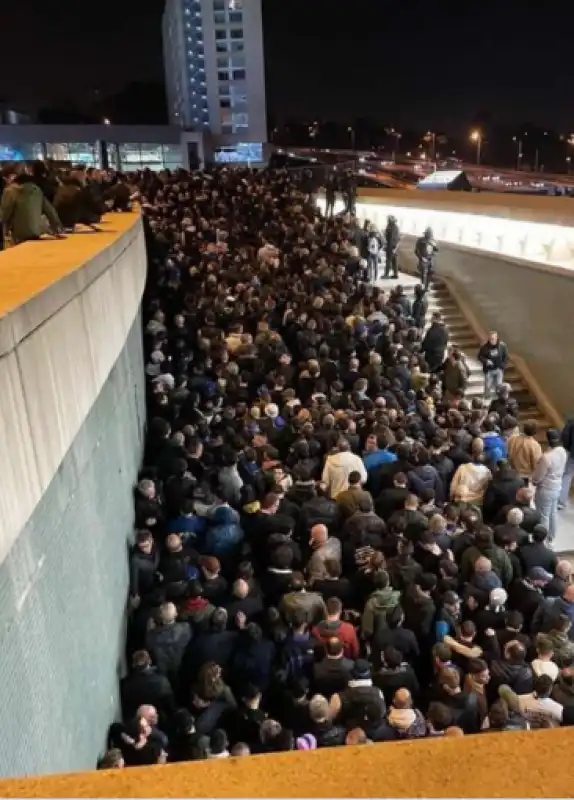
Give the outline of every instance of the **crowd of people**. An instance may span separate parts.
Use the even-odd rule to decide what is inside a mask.
[[[567,501],[574,457],[574,424],[548,432],[548,449],[540,449],[535,421],[517,424],[517,406],[503,378],[508,354],[494,333],[480,353],[493,400],[466,399],[463,354],[450,348],[444,321],[435,314],[428,329],[425,284],[410,298],[398,284],[386,291],[367,280],[372,227],[348,213],[324,216],[288,171],[227,169],[189,173],[142,174],[132,180],[76,169],[57,177],[40,169],[5,172],[1,214],[6,237],[17,244],[23,211],[47,218],[55,232],[99,221],[85,209],[126,208],[137,193],[142,208],[150,271],[143,301],[148,420],[145,453],[135,494],[135,539],[129,562],[128,674],[121,681],[122,720],[112,725],[100,767],[107,768],[415,739],[554,727],[574,723],[574,586],[570,561],[559,559],[550,546],[556,510]],[[399,232],[389,220],[390,274],[395,275]],[[66,192],[75,211],[67,217],[62,211]],[[41,237],[43,221],[26,229]]]
[[[144,463],[135,493],[135,542],[130,558],[129,673],[121,682],[123,721],[112,726],[102,768],[147,764],[567,725],[574,721],[574,592],[571,562],[559,559],[549,545],[550,532],[533,500],[571,432],[550,430],[544,454],[536,440],[536,422],[518,425],[516,403],[503,383],[490,404],[466,399],[454,377],[462,357],[456,350],[443,357],[447,339],[425,329],[425,290],[419,286],[413,303],[399,285],[388,292],[362,279],[370,228],[348,214],[324,217],[286,171],[221,170],[142,177],[139,184],[150,262],[144,302],[148,424]],[[486,372],[503,353],[494,337],[481,352]]]
[[[125,175],[114,172],[107,172],[81,165],[68,168],[55,168],[42,160],[31,163],[19,162],[6,164],[0,172],[0,250],[48,236],[62,238],[75,231],[78,225],[86,226],[96,231],[104,213],[108,211],[128,211],[131,206],[131,199],[136,193]]]

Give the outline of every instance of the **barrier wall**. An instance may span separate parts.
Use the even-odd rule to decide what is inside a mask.
[[[568,728],[545,731],[518,733],[483,734],[456,739],[440,739],[323,749],[309,752],[299,752],[144,768],[138,768],[24,781],[0,781],[0,794],[4,797],[162,797],[209,797],[213,798],[244,797],[266,798],[277,797],[519,797],[528,798],[573,797],[572,779],[567,763],[569,749],[574,743],[574,734]]]
[[[65,240],[25,244],[0,255],[0,472],[3,481],[0,496],[0,700],[3,734],[0,738],[0,774],[5,776],[92,768],[105,742],[106,728],[118,709],[117,684],[123,649],[123,621],[127,590],[127,541],[133,525],[132,489],[140,460],[145,410],[142,348],[139,310],[147,269],[142,227],[137,215],[109,215],[100,234],[80,233]]]
[[[410,192],[383,189],[379,190],[362,190],[358,193],[357,212],[361,218],[367,218],[378,225],[384,225],[389,214],[396,216],[402,233],[418,236],[430,225],[437,240],[450,244],[569,271],[574,270],[574,199],[565,197],[558,198],[480,193],[461,193],[423,190]]]

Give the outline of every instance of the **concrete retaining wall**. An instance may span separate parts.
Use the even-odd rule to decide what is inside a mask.
[[[0,696],[3,730],[0,740],[0,774],[7,776],[92,768],[105,740],[106,728],[118,709],[117,680],[123,648],[123,621],[127,590],[127,544],[133,525],[132,488],[140,461],[145,409],[140,307],[146,269],[142,227],[136,215],[109,215],[103,234],[82,234],[64,241],[31,243],[0,255],[0,343],[0,429],[2,436],[0,510]]]

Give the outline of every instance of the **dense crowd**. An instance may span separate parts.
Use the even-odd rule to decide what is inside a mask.
[[[324,217],[286,171],[225,170],[141,176],[138,185],[148,246],[149,277],[143,303],[148,425],[142,472],[135,493],[135,541],[130,557],[130,603],[127,650],[129,673],[121,682],[123,720],[112,726],[102,768],[146,764],[565,725],[574,721],[574,587],[570,562],[557,559],[533,501],[536,486],[547,477],[554,451],[564,451],[558,431],[550,430],[544,457],[536,440],[536,422],[518,426],[516,404],[504,383],[490,404],[465,399],[460,352],[445,352],[446,336],[440,317],[425,331],[426,304],[424,286],[411,299],[398,284],[389,292],[364,280],[371,228],[349,215]]]

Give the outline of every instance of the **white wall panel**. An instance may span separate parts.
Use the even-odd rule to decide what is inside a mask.
[[[0,564],[47,489],[89,413],[125,345],[126,339],[138,313],[146,275],[146,254],[141,222],[135,221],[130,225],[123,224],[125,232],[87,263],[0,321],[0,434],[2,445],[0,451]]]
[[[0,460],[0,563],[3,561],[13,542],[15,533],[19,532],[31,514],[42,492],[28,416],[16,356],[14,352],[0,358],[0,433],[1,437]]]

